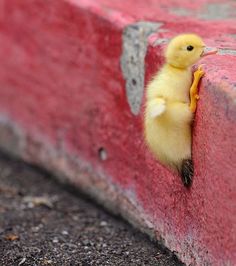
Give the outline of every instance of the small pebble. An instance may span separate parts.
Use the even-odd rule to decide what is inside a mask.
[[[107,222],[105,221],[101,221],[100,224],[100,226],[104,227],[107,226]]]
[[[63,235],[68,235],[69,234],[68,231],[64,230],[62,232]]]
[[[59,242],[58,238],[54,238],[52,242],[54,243],[58,243]]]

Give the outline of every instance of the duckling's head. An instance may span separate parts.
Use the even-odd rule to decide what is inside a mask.
[[[212,49],[211,51],[206,52],[205,49],[205,45],[203,41],[198,35],[194,34],[183,34],[177,36],[172,39],[167,47],[165,54],[166,60],[168,64],[177,68],[186,68],[193,65],[194,64],[202,57],[208,55],[216,53],[217,51],[216,49]]]

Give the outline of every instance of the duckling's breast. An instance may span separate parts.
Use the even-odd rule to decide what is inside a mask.
[[[157,93],[161,96],[170,100],[171,101],[177,101],[184,102],[188,103],[190,101],[189,97],[189,93],[192,81],[192,73],[190,69],[183,69],[185,70],[166,67],[161,72],[158,78],[156,86]]]

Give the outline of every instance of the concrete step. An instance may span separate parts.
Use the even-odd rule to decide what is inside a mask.
[[[232,265],[236,263],[235,250],[236,218],[235,213],[236,187],[235,183],[236,149],[234,138],[236,131],[236,119],[235,94],[236,74],[235,40],[236,27],[233,17],[235,3],[231,1],[213,3],[213,1],[199,1],[195,3],[181,0],[181,8],[171,1],[128,1],[82,0],[34,1],[0,0],[0,142],[1,148],[16,156],[50,170],[62,180],[73,184],[92,196],[113,212],[122,214],[126,219],[153,237],[160,240],[186,263],[194,265]],[[195,32],[201,35],[207,44],[221,48],[219,55],[204,60],[206,73],[200,89],[200,98],[194,124],[193,139],[193,157],[195,165],[195,174],[193,184],[190,190],[184,188],[179,177],[174,175],[153,158],[143,142],[143,119],[144,85],[159,68],[163,62],[163,50],[166,40],[181,32]]]

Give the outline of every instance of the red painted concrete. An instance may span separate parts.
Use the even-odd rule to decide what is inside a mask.
[[[130,112],[125,89],[125,85],[120,66],[120,59],[122,52],[122,34],[124,27],[138,20],[149,20],[163,22],[162,30],[150,37],[146,60],[146,81],[158,69],[163,61],[162,54],[163,47],[151,45],[155,39],[168,38],[180,32],[193,31],[200,34],[211,45],[216,45],[225,49],[235,49],[236,42],[232,34],[236,34],[236,27],[231,18],[217,21],[202,21],[191,15],[191,11],[197,13],[208,1],[198,1],[198,5],[187,1],[182,2],[184,8],[190,10],[190,15],[173,22],[177,17],[171,9],[176,7],[174,1],[147,1],[120,1],[64,0],[52,1],[36,0],[0,0],[0,116],[6,117],[26,133],[27,137],[40,135],[52,147],[89,163],[95,172],[104,177],[108,184],[114,184],[127,198],[131,194],[136,204],[142,211],[144,225],[151,224],[158,238],[163,238],[165,243],[170,249],[175,250],[183,261],[197,265],[236,265],[235,249],[236,197],[235,167],[236,163],[236,148],[234,140],[236,133],[235,85],[236,81],[236,55],[219,55],[205,60],[206,76],[202,83],[199,103],[194,126],[193,154],[196,171],[192,188],[188,190],[183,187],[179,177],[175,176],[153,159],[143,142],[142,123],[142,111],[137,117]],[[107,152],[107,160],[102,161],[97,154],[102,146]]]

